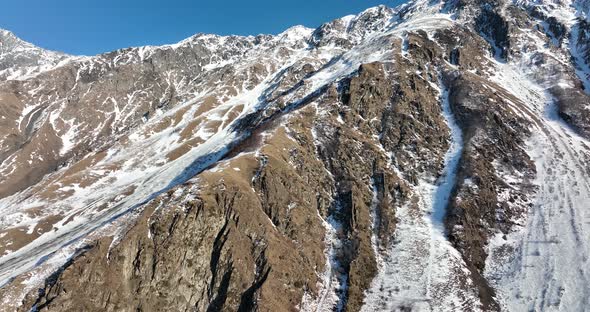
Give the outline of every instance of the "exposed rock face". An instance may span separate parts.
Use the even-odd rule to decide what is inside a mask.
[[[0,65],[6,74],[0,85],[0,264],[2,309],[25,311],[455,311],[582,310],[588,303],[590,272],[585,264],[590,252],[584,203],[590,200],[589,157],[588,35],[584,1],[567,4],[463,0],[459,1],[415,1],[395,9],[382,6],[324,24],[316,30],[296,26],[279,35],[250,37],[197,35],[174,45],[126,49],[88,58],[69,57],[33,48],[22,54],[19,46],[33,47],[3,31]]]

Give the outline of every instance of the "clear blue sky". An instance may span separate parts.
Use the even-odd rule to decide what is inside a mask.
[[[309,27],[317,27],[322,23],[345,15],[357,13],[369,7],[383,4],[394,7],[405,0],[254,0],[247,1],[227,0],[54,0],[3,0],[0,11],[0,27],[11,31],[21,38],[44,48],[75,54],[92,55],[130,46],[155,45],[177,42],[196,33],[235,34],[244,35],[264,33],[276,34],[293,25],[302,24]]]

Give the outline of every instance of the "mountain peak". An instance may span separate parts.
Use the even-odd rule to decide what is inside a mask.
[[[2,38],[12,36],[14,36],[14,34],[10,31],[3,29],[0,28],[0,37]]]
[[[276,36],[281,40],[295,42],[299,41],[306,41],[310,37],[314,30],[314,29],[306,27],[302,25],[297,25],[287,29]]]
[[[8,30],[2,29],[0,29],[0,52],[6,52],[6,51],[15,47],[20,46],[28,45],[33,46],[33,45],[23,40],[18,37],[12,32]]]
[[[63,53],[46,50],[23,40],[10,31],[4,29],[0,29],[0,79],[5,79],[9,80],[25,78],[53,67],[63,60],[70,57]]]

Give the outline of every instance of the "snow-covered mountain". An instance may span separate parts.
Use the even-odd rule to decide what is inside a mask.
[[[20,39],[11,32],[6,30],[0,29],[0,79],[5,80],[20,79],[24,79],[40,72],[49,70],[56,67],[62,62],[65,62],[72,57],[65,54],[42,49]]]
[[[380,6],[326,23],[315,30],[296,25],[280,34],[243,37],[199,34],[173,45],[130,48],[91,57],[70,56],[42,50],[2,30],[0,36],[0,310],[113,311],[161,310],[234,311],[583,311],[590,303],[590,239],[590,141],[590,29],[588,1],[416,0],[396,8]]]

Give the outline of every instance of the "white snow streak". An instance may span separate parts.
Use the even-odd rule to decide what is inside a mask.
[[[453,247],[445,236],[443,222],[450,196],[456,180],[456,171],[462,151],[462,135],[451,112],[447,91],[443,89],[441,96],[443,114],[451,131],[451,145],[445,157],[445,168],[439,180],[435,182],[423,179],[415,189],[419,200],[416,206],[410,203],[396,210],[397,224],[393,243],[379,259],[379,272],[366,294],[365,305],[361,311],[396,311],[407,307],[415,311],[458,311],[470,307],[475,310],[479,301],[460,253]],[[460,283],[464,284],[466,290],[461,290]]]

